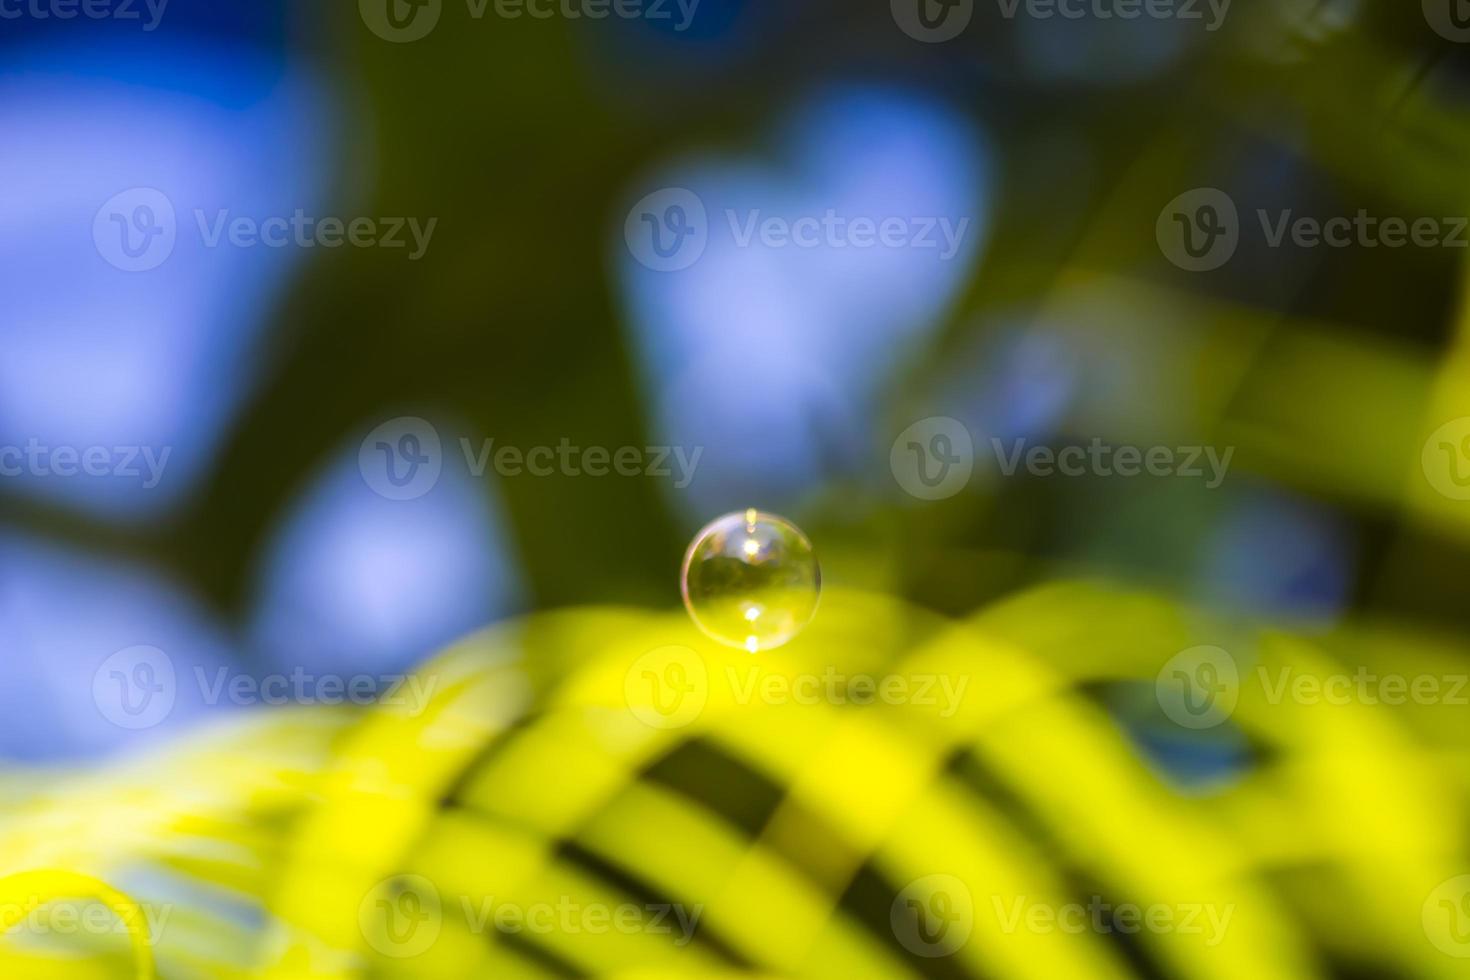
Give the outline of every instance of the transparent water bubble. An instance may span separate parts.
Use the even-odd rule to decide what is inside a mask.
[[[820,593],[820,570],[811,543],[795,525],[781,517],[750,509],[725,515],[705,526],[695,537],[685,555],[682,571],[682,595],[691,618],[711,639],[752,652],[778,647],[794,638],[814,616]]]

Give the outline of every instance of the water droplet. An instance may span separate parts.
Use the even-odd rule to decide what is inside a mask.
[[[724,515],[703,528],[695,537],[685,555],[682,571],[682,595],[692,620],[712,639],[753,653],[783,645],[797,635],[814,616],[820,593],[820,570],[811,543],[795,525],[781,517],[751,509]]]

